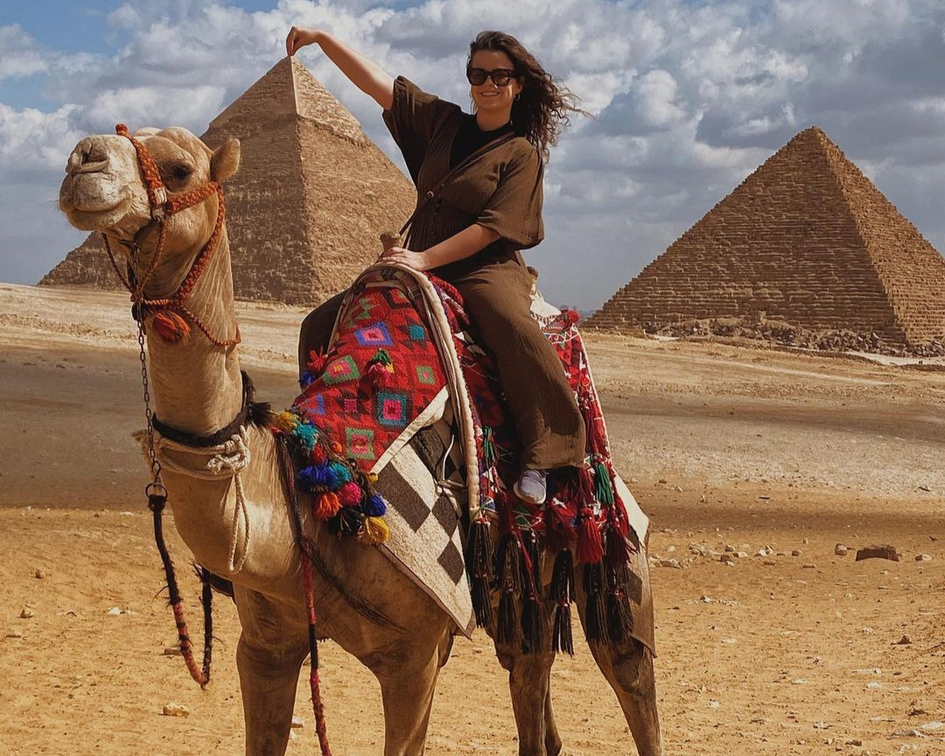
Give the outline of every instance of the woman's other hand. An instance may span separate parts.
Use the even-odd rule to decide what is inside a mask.
[[[378,262],[387,262],[400,263],[418,271],[424,271],[430,269],[430,261],[428,257],[425,253],[415,252],[399,246],[392,246],[383,252],[381,256],[378,258]]]
[[[318,37],[321,30],[314,28],[306,28],[293,26],[288,33],[286,40],[286,47],[287,55],[291,57],[303,47],[318,42]]]

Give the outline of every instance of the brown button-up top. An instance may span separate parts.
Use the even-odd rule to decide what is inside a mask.
[[[394,80],[392,107],[383,113],[383,118],[402,153],[418,192],[417,206],[411,221],[406,246],[416,251],[422,251],[477,223],[497,233],[500,238],[471,257],[437,269],[437,273],[448,278],[473,270],[486,263],[511,256],[517,251],[535,246],[543,239],[542,206],[543,163],[539,151],[524,136],[508,134],[491,141],[450,170],[449,163],[452,142],[465,117],[459,106],[422,91],[402,75]]]

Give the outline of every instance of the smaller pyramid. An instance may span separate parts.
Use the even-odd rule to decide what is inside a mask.
[[[38,285],[62,286],[75,286],[108,290],[117,290],[121,287],[108,260],[104,243],[100,234],[94,233],[88,236],[79,247],[73,250],[59,263],[42,278]]]
[[[799,133],[618,292],[587,321],[587,327],[618,330],[648,325],[657,327],[679,321],[762,315],[779,319],[810,330],[844,330],[875,334],[892,343],[915,347],[945,335],[945,260],[820,129],[815,126]]]
[[[276,301],[294,305],[313,305],[346,288],[360,272],[376,258],[381,248],[378,236],[384,231],[400,228],[415,206],[416,192],[411,182],[364,134],[357,120],[326,90],[296,58],[283,58],[213,120],[201,138],[213,149],[232,136],[241,140],[241,170],[224,185],[235,294],[239,299]],[[39,283],[114,287],[113,275],[99,234],[93,234]]]

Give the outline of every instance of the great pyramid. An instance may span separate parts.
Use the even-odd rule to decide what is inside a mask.
[[[800,132],[616,294],[586,322],[588,327],[611,329],[715,318],[762,315],[812,330],[846,330],[874,334],[892,343],[915,347],[945,335],[945,260],[821,130],[815,126]]]
[[[357,120],[322,86],[296,58],[284,58],[212,121],[201,139],[214,148],[230,136],[241,139],[241,169],[226,185],[227,225],[231,248],[236,296],[241,299],[266,300],[303,305],[314,304],[344,288],[380,251],[379,233],[399,228],[413,210],[416,194],[411,182],[363,133]],[[80,285],[115,288],[114,278],[99,235],[93,234],[41,280],[40,285]]]

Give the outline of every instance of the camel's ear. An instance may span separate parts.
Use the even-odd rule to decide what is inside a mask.
[[[240,157],[240,143],[238,139],[230,138],[224,144],[214,151],[211,158],[210,171],[211,180],[219,182],[225,181],[236,173],[239,167]]]

